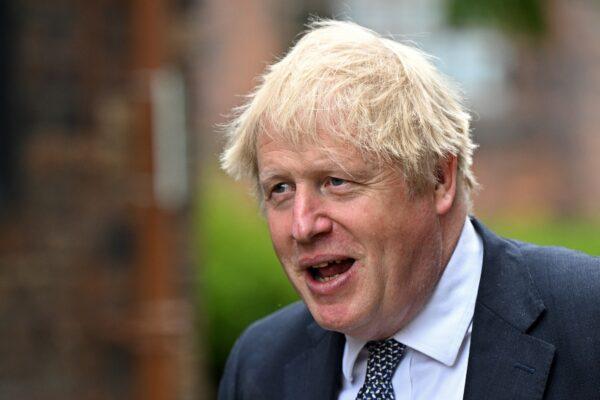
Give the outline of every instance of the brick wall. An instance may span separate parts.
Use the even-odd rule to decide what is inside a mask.
[[[9,32],[15,41],[10,51],[0,57],[14,71],[10,94],[15,124],[9,133],[15,157],[9,167],[19,184],[18,194],[3,206],[0,226],[0,398],[29,399],[118,399],[139,398],[140,386],[147,385],[140,377],[144,340],[162,335],[171,348],[160,352],[157,363],[166,362],[174,368],[170,394],[159,398],[179,399],[192,398],[194,369],[190,271],[186,232],[189,220],[187,204],[168,213],[162,228],[173,243],[167,262],[172,268],[172,295],[168,302],[169,330],[157,333],[146,326],[159,323],[157,313],[143,314],[148,307],[139,300],[139,277],[145,267],[140,261],[140,228],[135,209],[146,201],[144,187],[152,184],[151,177],[141,176],[134,166],[138,154],[133,101],[137,92],[131,73],[131,3],[112,0],[88,2],[65,0],[49,2],[22,0],[7,10],[13,22]]]

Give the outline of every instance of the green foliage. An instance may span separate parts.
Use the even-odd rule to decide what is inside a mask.
[[[486,25],[495,27],[513,34],[523,34],[534,37],[541,37],[545,32],[547,27],[546,14],[546,3],[542,0],[448,0],[447,5],[447,13],[450,23],[455,26],[474,25]]]
[[[200,310],[206,314],[201,317],[206,324],[207,345],[209,352],[211,372],[217,382],[231,347],[241,332],[252,322],[297,299],[296,295],[284,274],[273,252],[265,222],[254,200],[241,188],[219,173],[212,173],[206,180],[202,188],[197,216],[198,247],[200,268],[199,275]]]
[[[561,246],[582,251],[592,255],[600,255],[600,220],[569,219],[549,220],[533,220],[525,218],[521,218],[501,219],[497,218],[486,221],[487,225],[500,235],[511,238],[542,245],[557,246]]]

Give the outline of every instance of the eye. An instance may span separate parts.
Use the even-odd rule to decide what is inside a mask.
[[[292,185],[286,182],[281,182],[274,185],[273,185],[269,191],[269,195],[272,196],[276,196],[284,194],[292,191],[293,188]]]
[[[279,194],[284,193],[289,190],[291,189],[291,185],[288,183],[281,182],[283,183],[278,183],[273,186],[271,190],[271,193],[274,194]]]
[[[328,180],[328,184],[335,187],[338,186],[340,186],[348,182],[345,179],[333,177],[329,177]]]

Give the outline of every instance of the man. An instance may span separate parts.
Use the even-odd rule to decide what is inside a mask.
[[[470,192],[477,186],[471,168],[474,145],[469,134],[469,117],[456,91],[420,51],[382,37],[353,23],[322,20],[316,23],[283,59],[270,67],[262,82],[228,128],[229,142],[222,158],[223,167],[234,177],[251,177],[264,210],[274,248],[287,276],[303,300],[250,326],[233,348],[220,387],[220,399],[600,399],[600,260],[557,248],[542,248],[499,238],[469,216]]]

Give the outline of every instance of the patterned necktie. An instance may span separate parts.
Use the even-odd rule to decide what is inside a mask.
[[[395,400],[391,379],[404,353],[406,346],[393,339],[389,339],[384,341],[370,341],[366,345],[369,355],[367,365],[367,371],[365,381],[358,394],[356,400]]]

